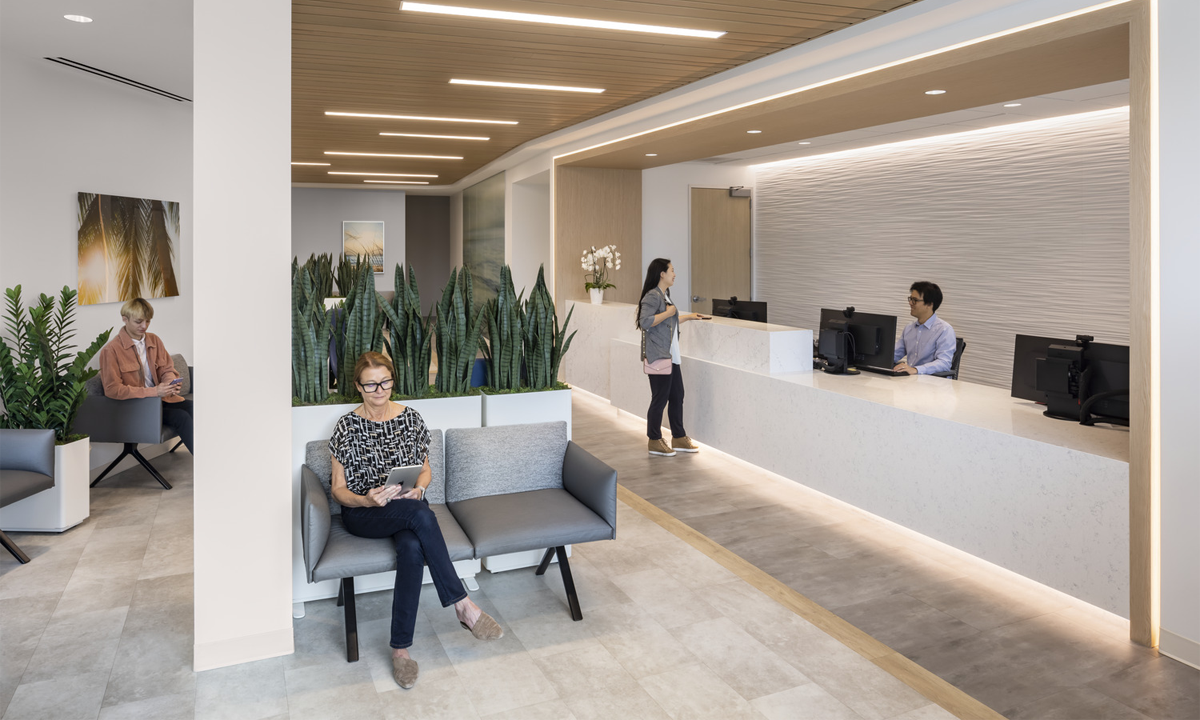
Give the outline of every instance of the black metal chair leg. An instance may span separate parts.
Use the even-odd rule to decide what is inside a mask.
[[[359,660],[357,627],[353,578],[342,578],[342,586],[344,598],[347,654],[347,662],[355,662]]]
[[[582,621],[582,614],[576,590],[570,569],[565,547],[560,545],[556,550],[565,590],[569,605],[572,619],[575,621]]]
[[[150,463],[140,452],[136,447],[129,453],[166,489],[172,489],[171,485]]]
[[[30,563],[30,558],[2,531],[0,531],[0,544],[18,560],[22,564]]]
[[[183,441],[181,438],[169,451],[169,453],[174,453],[179,447],[183,445]]]
[[[535,575],[540,576],[545,573],[554,555],[556,549],[552,547],[546,549],[545,553],[536,570]]]
[[[131,454],[131,447],[136,449],[136,445],[132,443],[124,443],[123,451],[118,456],[89,486],[94,487],[106,477],[109,472],[127,456]]]
[[[344,604],[344,585],[339,582],[339,590],[336,605],[338,607],[342,607]]]

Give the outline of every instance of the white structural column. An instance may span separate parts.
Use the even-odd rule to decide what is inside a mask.
[[[1193,0],[1158,0],[1157,34],[1158,86],[1157,99],[1160,266],[1161,378],[1161,509],[1162,573],[1160,651],[1200,667],[1200,521],[1200,444],[1200,377],[1197,373],[1197,360],[1200,356],[1200,306],[1195,284],[1200,271],[1200,218],[1195,209],[1200,194],[1200,141],[1195,132],[1200,123],[1200,25],[1200,5]]]
[[[195,670],[205,670],[293,652],[291,608],[290,325],[290,86],[291,3],[286,0],[203,0],[194,7],[194,203],[195,363],[203,380],[196,397],[195,522]]]

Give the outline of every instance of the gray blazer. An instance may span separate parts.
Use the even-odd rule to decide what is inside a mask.
[[[667,300],[665,294],[657,287],[653,287],[642,299],[639,306],[639,327],[643,330],[644,342],[644,359],[652,362],[671,357],[671,345],[673,333],[678,326],[678,312],[657,325],[652,327],[654,316],[667,310]]]

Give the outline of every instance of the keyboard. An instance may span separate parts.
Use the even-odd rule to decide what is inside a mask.
[[[902,376],[909,374],[904,371],[891,368],[876,367],[863,365],[856,366],[858,370],[895,377]]]

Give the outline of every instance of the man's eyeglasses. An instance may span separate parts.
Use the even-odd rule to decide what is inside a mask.
[[[923,302],[923,299],[919,298],[915,298],[910,295],[907,299],[908,303],[911,305],[918,303]]]
[[[364,383],[359,383],[360,387],[367,393],[373,393],[380,389],[387,390],[391,388],[395,380],[389,378],[389,379],[378,382]]]

